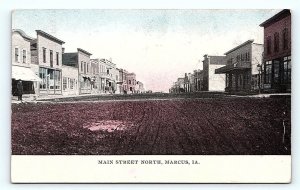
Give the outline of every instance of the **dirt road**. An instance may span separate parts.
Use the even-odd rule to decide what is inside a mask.
[[[149,155],[227,155],[290,154],[290,99],[282,98],[213,98],[215,99],[146,100],[138,101],[55,103],[24,104],[12,105],[12,154],[60,154],[100,155],[104,154],[115,155],[126,155],[130,154]],[[283,122],[286,128],[286,133],[283,144]]]

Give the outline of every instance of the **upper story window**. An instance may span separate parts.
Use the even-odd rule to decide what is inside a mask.
[[[128,83],[131,84],[131,80],[130,79]]]
[[[107,69],[107,73],[109,76],[109,69]]]
[[[89,63],[87,63],[87,72],[89,72]]]
[[[267,50],[267,54],[270,54],[271,52],[271,36],[268,36],[267,38],[267,42],[266,46]]]
[[[81,73],[83,70],[83,61],[81,61],[81,66],[80,64],[81,68]]]
[[[239,55],[237,55],[236,58],[236,62],[239,62]]]
[[[43,48],[43,52],[42,50],[43,54],[42,52],[43,56],[42,55],[43,58],[43,63],[46,63],[46,48]]]
[[[288,30],[289,29],[285,28],[282,33],[282,40],[283,48],[284,50],[288,49]]]
[[[279,34],[277,31],[274,35],[274,52],[278,52],[279,50]]]
[[[56,52],[56,65],[59,65],[59,54],[60,53]]]
[[[86,74],[86,62],[84,62],[84,74]]]
[[[19,62],[19,48],[17,46],[15,49],[15,62]]]
[[[53,64],[53,52],[54,51],[50,50],[50,65],[52,68]]]
[[[27,54],[26,50],[23,50],[22,52],[23,56],[22,54],[23,61],[21,62],[26,63],[27,61],[27,56],[26,58]]]

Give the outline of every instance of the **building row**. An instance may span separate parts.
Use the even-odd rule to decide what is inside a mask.
[[[210,91],[243,92],[291,92],[291,15],[290,10],[285,9],[278,13],[261,24],[259,25],[264,28],[264,44],[255,43],[254,40],[248,40],[226,52],[222,56],[204,55],[204,58],[202,62],[203,69],[194,70],[194,73],[185,73],[185,76],[177,79],[170,88],[170,92],[176,93],[185,92]]]
[[[143,83],[137,80],[136,74],[121,68],[117,68],[116,64],[112,62],[112,59],[96,58],[92,58],[92,53],[80,48],[75,52],[65,52],[63,45],[65,42],[41,30],[36,30],[37,38],[32,38],[19,29],[14,29],[12,32],[12,95],[16,94],[17,81],[22,80],[24,94],[29,94],[35,97],[39,96],[60,95],[103,94],[101,93],[119,94],[142,93],[145,91]]]

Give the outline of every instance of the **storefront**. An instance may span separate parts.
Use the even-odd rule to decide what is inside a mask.
[[[23,89],[23,94],[29,94],[35,97],[38,92],[37,85],[41,80],[30,68],[17,66],[12,66],[12,95],[15,96],[17,95],[17,83],[20,79],[22,81]]]
[[[217,74],[226,74],[226,84],[225,91],[228,92],[247,92],[251,90],[251,69],[250,64],[244,65],[240,65],[234,64],[236,65],[228,65],[215,70],[216,75]]]
[[[40,86],[39,84],[40,91],[40,95],[62,94],[61,83],[61,70],[57,69],[53,69],[40,67],[39,70],[39,76],[41,79]]]
[[[264,65],[264,90],[267,91],[271,91],[271,90],[279,92],[290,92],[291,90],[291,56],[285,56],[285,57],[274,59],[275,60],[266,61]]]

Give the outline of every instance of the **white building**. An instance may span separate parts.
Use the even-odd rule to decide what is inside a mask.
[[[12,85],[12,95],[16,95],[16,88],[17,82],[18,80],[22,80],[23,86],[23,92],[25,96],[29,96],[35,98],[35,97],[38,93],[38,83],[40,80],[38,76],[31,69],[31,61],[30,48],[30,44],[33,39],[25,34],[22,30],[16,29],[12,31]]]
[[[39,91],[40,95],[62,94],[62,79],[61,81],[62,75],[62,46],[65,42],[45,32],[40,30],[36,30],[37,38],[31,41],[31,49],[32,69],[36,72],[34,73],[39,73],[39,77],[42,79],[39,85]]]

